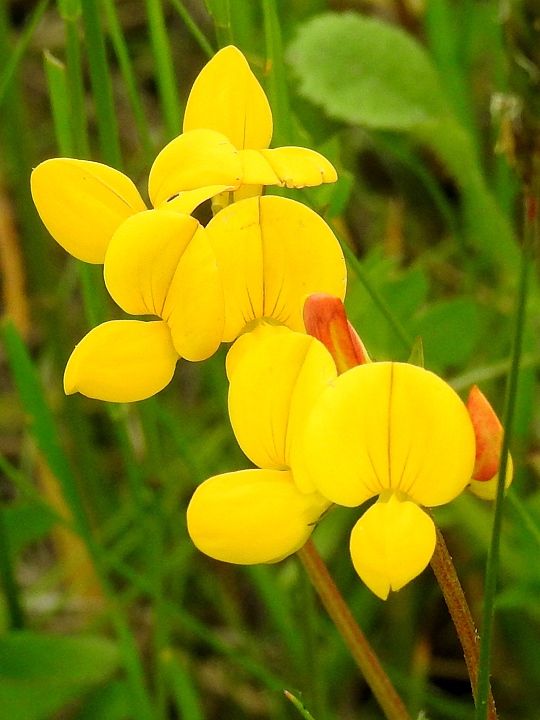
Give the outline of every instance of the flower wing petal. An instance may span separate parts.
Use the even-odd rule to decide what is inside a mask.
[[[212,355],[217,349],[222,341],[224,321],[224,300],[220,273],[216,263],[216,258],[204,228],[200,225],[179,260],[166,297],[162,316],[168,323],[175,348],[182,357],[192,361],[204,360]]]
[[[350,543],[351,555],[356,572],[370,589],[382,599],[386,599],[390,590],[397,591],[424,570],[433,555],[436,543],[436,533],[434,524],[430,517],[413,502],[408,501],[400,502],[393,493],[387,502],[377,502],[368,509],[356,524],[351,534]]]
[[[311,149],[300,147],[281,147],[275,149],[261,150],[261,154],[268,162],[279,180],[279,184],[291,188],[296,188],[317,186],[323,183],[329,183],[337,181],[337,172],[331,163],[319,153]]]
[[[101,324],[88,333],[75,348],[68,362],[64,377],[64,388],[67,395],[78,392],[89,397],[112,402],[130,402],[147,398],[162,390],[172,379],[178,356],[173,346],[168,328],[164,322],[144,322],[132,320],[117,320]]]
[[[241,183],[243,172],[239,154],[235,148],[224,135],[209,129],[199,129],[187,132],[171,141],[158,155],[151,168],[148,185],[149,195],[153,205],[157,207],[182,192],[198,189],[214,185],[222,185],[235,190]]]
[[[188,506],[187,515],[188,531],[194,543],[202,552],[218,560],[239,564],[249,564],[275,562],[297,551],[307,541],[317,521],[329,505],[317,492],[309,496],[299,492],[294,483],[291,472],[285,471],[251,469],[212,477],[197,488]]]
[[[192,190],[184,191],[180,193],[172,199],[164,202],[160,204],[158,209],[171,210],[183,214],[190,215],[193,211],[197,207],[207,200],[231,189],[227,186],[223,185],[212,185]]]
[[[44,162],[37,166],[31,176],[32,195],[40,217],[51,234],[63,248],[79,259],[91,263],[103,263],[107,247],[113,234],[123,221],[134,214],[147,209],[132,181],[117,170],[96,162],[66,158],[55,158]]]
[[[195,80],[188,99],[184,119],[184,132],[201,128],[209,128],[225,134],[237,149],[251,148],[256,150],[268,147],[272,136],[272,116],[269,104],[265,94],[242,53],[235,46],[229,46],[219,51],[206,65]]]
[[[291,455],[315,400],[330,381],[336,377],[336,369],[330,354],[319,341],[307,335],[291,332],[281,332],[277,327],[275,332],[265,335],[251,346],[238,361],[231,376],[229,392],[229,414],[236,437],[245,454],[258,466],[264,468],[284,469],[291,466]],[[313,492],[313,486],[308,491]]]
[[[124,222],[114,235],[107,251],[104,268],[105,282],[112,297],[125,312],[136,315],[152,314],[162,318],[168,292],[179,262],[199,226],[198,222],[192,217],[167,210],[151,210],[136,215]]]

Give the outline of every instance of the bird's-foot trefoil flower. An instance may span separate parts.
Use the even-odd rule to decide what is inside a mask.
[[[459,495],[473,477],[489,479],[497,472],[502,429],[486,400],[473,390],[468,409],[449,385],[432,373],[415,365],[388,362],[370,363],[348,321],[340,300],[320,296],[308,298],[304,312],[307,328],[323,341],[343,373],[321,393],[308,420],[302,447],[298,454],[304,464],[294,468],[298,483],[304,490],[315,489],[334,503],[354,507],[378,495],[378,501],[366,511],[353,530],[350,545],[353,563],[359,575],[374,592],[384,599],[391,590],[398,590],[427,567],[437,540],[433,521],[421,508],[445,504]]]
[[[137,316],[152,315],[161,319],[155,322],[117,320],[97,326],[77,346],[68,363],[65,375],[65,390],[69,393],[78,391],[93,398],[122,402],[144,399],[161,390],[171,380],[177,360],[181,357],[194,361],[207,359],[223,341],[229,342],[259,327],[282,325],[304,333],[302,308],[305,295],[315,291],[325,291],[343,296],[345,292],[346,268],[339,243],[328,226],[318,215],[302,204],[276,196],[250,198],[231,205],[213,219],[206,228],[188,215],[160,209],[136,213],[122,222],[109,242],[104,260],[104,278],[111,296],[126,313]],[[244,341],[232,353],[239,356]]]
[[[250,346],[236,363],[230,379],[229,410],[232,426],[241,448],[258,468],[214,476],[197,488],[188,507],[188,530],[195,545],[204,553],[219,560],[240,564],[275,562],[295,552],[306,542],[318,521],[332,503],[314,490],[305,492],[297,485],[293,468],[298,448],[298,442],[313,404],[326,385],[337,376],[335,364],[324,346],[313,337],[278,327],[270,330],[261,337],[252,336]]]
[[[187,103],[182,134],[166,146],[157,157],[150,174],[149,191],[152,202],[156,205],[195,187],[225,185],[234,192],[234,201],[262,193],[263,185],[273,185],[294,188],[319,185],[337,180],[336,171],[327,159],[311,149],[299,147],[284,147],[269,149],[273,128],[271,108],[263,90],[242,53],[235,46],[228,46],[217,53],[202,70],[194,83]],[[228,204],[229,198],[221,197],[216,204],[223,206]]]

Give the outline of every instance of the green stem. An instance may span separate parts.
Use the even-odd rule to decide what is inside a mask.
[[[434,554],[431,560],[431,565],[442,592],[456,630],[461,643],[475,701],[477,697],[478,684],[479,640],[477,631],[451,557],[442,534],[436,525],[437,542]],[[489,688],[488,715],[489,720],[497,720],[497,715],[493,697]]]
[[[410,720],[410,716],[373,650],[357,624],[348,607],[336,586],[312,541],[308,541],[297,553],[317,592],[328,613],[349,649],[356,663],[384,712],[388,720]]]
[[[535,243],[539,239],[538,216],[538,199],[530,191],[526,191],[524,206],[524,242],[522,250],[518,298],[510,373],[508,378],[504,419],[504,432],[491,539],[486,568],[479,665],[477,702],[475,720],[484,720],[488,717],[489,683],[491,660],[491,649],[494,619],[494,610],[499,560],[500,541],[505,481],[508,465],[509,450],[516,403],[519,370],[525,321],[529,271],[531,264],[531,257]]]
[[[171,3],[179,14],[192,36],[210,60],[216,52],[204,34],[200,29],[180,0],[171,0]]]

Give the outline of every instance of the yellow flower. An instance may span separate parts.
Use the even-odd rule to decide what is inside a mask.
[[[303,492],[296,484],[293,466],[306,420],[317,397],[328,383],[336,377],[336,369],[331,357],[322,344],[312,337],[281,328],[275,328],[254,341],[238,361],[232,373],[229,394],[229,410],[234,432],[241,447],[258,468],[214,476],[197,488],[188,507],[188,530],[195,545],[203,552],[219,560],[240,564],[275,562],[298,550],[308,539],[316,523],[331,503],[316,491]]]
[[[109,242],[104,260],[104,278],[112,297],[127,314],[157,316],[161,322],[115,321],[98,326],[79,343],[68,362],[64,385],[67,393],[80,392],[88,396],[110,401],[123,402],[146,398],[161,390],[171,379],[179,356],[194,361],[207,359],[223,341],[232,341],[242,333],[263,324],[282,325],[303,332],[302,306],[305,296],[314,291],[326,291],[343,296],[345,292],[346,269],[339,243],[325,222],[314,212],[297,202],[276,196],[252,198],[233,204],[220,213],[204,229],[193,217],[168,210],[155,210],[138,212],[122,222]]]
[[[182,357],[194,361],[205,359],[214,353],[222,339],[224,319],[223,291],[215,257],[205,231],[194,218],[167,210],[151,210],[136,214],[124,221],[114,234],[108,246],[104,266],[105,281],[112,297],[127,314],[158,316],[159,321],[117,320],[101,324],[88,333],[76,347],[67,364],[64,379],[65,393],[80,392],[90,397],[116,402],[127,402],[143,399],[157,393],[170,382],[178,359]]]
[[[475,461],[475,434],[467,409],[456,393],[439,377],[422,368],[404,363],[380,362],[359,365],[341,375],[321,393],[309,418],[300,456],[304,464],[297,479],[305,490],[313,488],[336,504],[354,507],[378,495],[378,501],[367,510],[353,529],[350,546],[354,566],[360,576],[375,594],[385,599],[390,590],[398,590],[426,567],[434,551],[436,539],[434,523],[420,506],[436,506],[449,502],[462,492],[471,478]]]
[[[184,120],[184,133],[169,143],[157,157],[150,174],[149,191],[154,206],[193,188],[212,185],[227,185],[229,190],[234,191],[236,200],[260,194],[264,185],[275,185],[296,188],[333,182],[338,178],[335,169],[322,155],[310,149],[298,147],[284,147],[268,150],[272,135],[272,113],[266,96],[243,55],[235,46],[228,46],[217,53],[203,69],[195,81],[188,100]]]

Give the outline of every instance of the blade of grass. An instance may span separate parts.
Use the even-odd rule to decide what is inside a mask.
[[[530,268],[533,264],[532,260],[533,250],[537,245],[539,238],[538,198],[527,192],[524,202],[524,241],[522,249],[520,275],[510,373],[508,377],[503,427],[504,432],[491,538],[485,574],[485,583],[481,633],[477,699],[475,720],[486,720],[489,706],[489,694],[492,640],[499,559],[500,541],[502,525],[505,480],[508,466],[509,449],[512,436],[520,363],[525,322]]]
[[[230,0],[204,0],[208,11],[212,17],[219,49],[234,43],[233,31],[231,21],[231,15]]]
[[[99,141],[103,161],[117,169],[122,169],[122,161],[118,128],[114,104],[111,79],[107,59],[105,39],[100,17],[98,0],[82,0],[81,5],[86,44],[86,48],[90,71],[90,75],[97,121]]]
[[[25,627],[26,623],[18,586],[12,561],[13,556],[9,544],[9,539],[4,519],[4,508],[0,503],[0,585],[3,589],[5,597],[9,618],[9,626],[11,630],[19,630]]]
[[[146,0],[146,4],[151,44],[156,67],[156,75],[168,141],[181,133],[182,125],[180,103],[178,95],[171,49],[165,23],[162,4],[161,0]]]
[[[166,673],[168,681],[170,685],[177,709],[179,718],[189,718],[189,720],[204,720],[205,716],[200,696],[193,681],[187,665],[179,661],[170,649],[162,653],[161,662]]]
[[[290,105],[285,71],[284,56],[280,25],[275,0],[262,0],[266,48],[266,70],[268,94],[274,117],[274,126],[273,141],[276,146],[292,145],[295,141],[295,135],[292,120],[292,114]]]
[[[149,127],[140,98],[135,74],[122,28],[116,9],[115,3],[111,0],[102,0],[111,39],[126,89],[145,157],[146,164],[150,166],[154,156],[154,150]]]
[[[0,107],[2,107],[6,94],[8,88],[12,82],[17,71],[22,58],[27,50],[34,33],[50,1],[51,0],[40,0],[36,6],[20,37],[18,42],[9,59],[4,66],[0,76]]]
[[[171,3],[178,13],[192,36],[210,60],[216,52],[204,34],[195,22],[185,7],[181,0],[171,0]]]
[[[47,83],[58,147],[60,154],[64,157],[73,157],[75,152],[71,123],[70,110],[67,75],[65,65],[45,50],[44,60]]]

